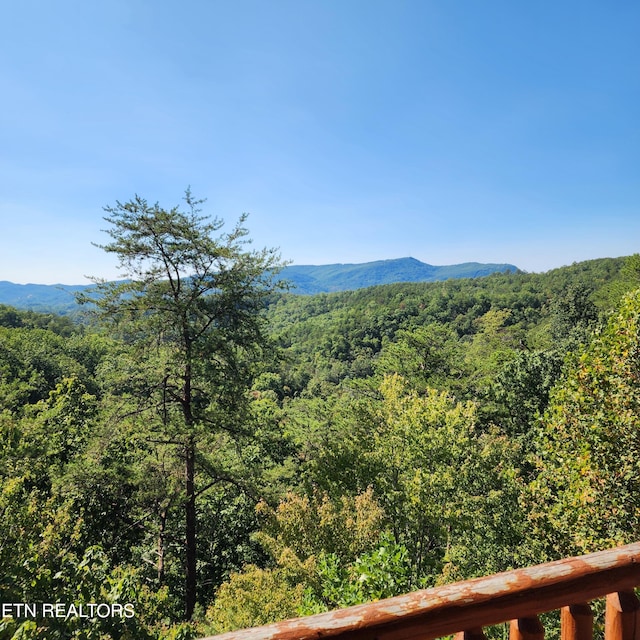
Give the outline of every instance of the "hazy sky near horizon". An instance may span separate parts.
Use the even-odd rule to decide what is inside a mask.
[[[3,88],[0,109],[0,281],[81,284],[87,275],[116,278],[115,259],[90,244],[107,241],[102,207],[138,195],[169,208],[179,203],[186,187],[207,201],[203,212],[225,219],[230,227],[244,211],[255,247],[279,247],[283,258],[298,264],[348,263],[409,256],[437,265],[471,261],[512,263],[527,271],[543,271],[584,259],[640,253],[640,4],[632,0],[515,2],[508,0],[215,0],[26,0],[4,4],[0,31],[0,70]]]

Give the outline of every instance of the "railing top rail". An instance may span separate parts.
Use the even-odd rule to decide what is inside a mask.
[[[426,640],[453,634],[457,632],[529,616],[594,599],[616,591],[628,590],[640,585],[640,542],[614,549],[566,559],[419,591],[367,604],[210,637],[202,640],[277,640],[313,640],[338,637],[342,640]]]

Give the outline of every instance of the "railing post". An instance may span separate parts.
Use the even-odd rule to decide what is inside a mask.
[[[536,616],[517,619],[510,622],[510,640],[544,640],[544,629],[538,617]]]
[[[592,640],[593,636],[593,613],[588,603],[582,603],[566,606],[561,609],[561,640]]]
[[[638,625],[638,613],[640,609],[640,602],[633,591],[624,591],[607,595],[606,602],[605,625],[605,640],[640,640],[640,625]]]

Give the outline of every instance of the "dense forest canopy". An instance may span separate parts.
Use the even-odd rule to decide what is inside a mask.
[[[114,230],[110,246],[134,270],[130,282],[104,286],[100,324],[0,307],[0,602],[109,606],[110,616],[39,618],[17,615],[0,621],[0,638],[188,638],[320,611],[637,540],[639,511],[637,486],[640,310],[638,257],[589,261],[541,274],[502,273],[483,278],[381,286],[309,297],[280,291],[263,277],[275,272],[277,256],[245,251],[242,224],[210,245],[219,227],[200,218],[195,206],[184,218],[137,201],[110,210]],[[204,253],[223,262],[198,262]]]

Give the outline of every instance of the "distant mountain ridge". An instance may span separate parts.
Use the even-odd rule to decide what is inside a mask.
[[[74,293],[85,290],[94,285],[70,285],[56,284],[52,285],[30,284],[17,284],[6,281],[0,281],[0,304],[8,305],[16,308],[42,312],[68,313],[77,310],[78,306],[75,301]]]
[[[372,286],[402,282],[430,282],[450,279],[483,277],[496,272],[514,272],[518,270],[516,266],[509,264],[488,264],[472,262],[446,266],[435,266],[424,263],[414,258],[409,257],[354,264],[304,265],[291,265],[284,268],[280,274],[283,279],[291,281],[291,293],[308,295],[358,289]],[[53,311],[60,313],[68,313],[77,309],[74,297],[75,292],[84,290],[94,285],[64,285],[16,284],[6,281],[0,281],[0,303],[18,308],[44,312]]]
[[[515,272],[519,268],[510,264],[490,264],[471,262],[446,266],[436,266],[425,263],[411,257],[393,259],[354,264],[304,265],[290,265],[283,270],[282,276],[293,284],[292,292],[302,294],[313,294],[358,289],[372,286],[402,282],[430,282],[450,279],[483,277],[496,272]]]

